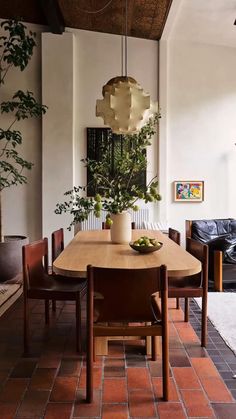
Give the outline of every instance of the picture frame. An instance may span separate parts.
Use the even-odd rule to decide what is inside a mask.
[[[174,187],[174,201],[177,202],[202,202],[204,199],[204,181],[199,181],[191,180],[193,181],[183,180],[173,181]]]

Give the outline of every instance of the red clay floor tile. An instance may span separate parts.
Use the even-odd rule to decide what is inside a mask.
[[[71,417],[71,415],[73,404],[69,403],[48,403],[46,410],[44,419],[70,419]]]
[[[163,397],[162,384],[162,378],[160,377],[158,378],[154,378],[152,379],[153,385],[154,393],[156,400],[156,402],[158,398],[160,402],[161,401]],[[176,386],[174,381],[171,377],[169,383],[169,401],[179,401],[179,397],[178,395]]]
[[[150,389],[151,383],[149,374],[147,368],[128,368],[127,370],[128,386],[129,390],[134,389]]]
[[[214,414],[212,409],[203,391],[201,390],[181,390],[181,394],[189,417],[214,417]]]
[[[129,409],[130,415],[131,417],[135,417],[152,418],[156,416],[156,408],[155,406],[153,393],[151,390],[143,389],[138,389],[140,390],[135,390],[129,391],[128,397],[129,399]]]
[[[223,403],[228,402],[233,402],[233,397],[224,383],[221,377],[204,377],[200,378],[202,385],[208,397],[211,402],[219,402]]]
[[[127,397],[128,399],[127,390],[127,383],[126,379],[119,378],[111,379],[110,378],[104,380],[103,391],[103,403],[127,403]]]
[[[53,388],[51,393],[50,400],[52,402],[72,402],[75,400],[76,390],[78,379],[77,377],[57,377],[55,380]]]
[[[184,323],[182,310],[170,309],[170,314],[176,321],[170,323],[170,393],[169,402],[162,401],[162,377],[161,356],[154,362],[144,355],[144,341],[114,341],[109,343],[109,356],[97,356],[94,365],[94,402],[90,405],[85,403],[86,370],[85,351],[81,357],[75,352],[75,316],[74,303],[57,303],[57,316],[62,312],[58,321],[51,315],[51,325],[47,328],[44,323],[44,302],[30,303],[32,330],[30,345],[31,352],[28,358],[22,358],[22,301],[19,301],[0,318],[0,415],[1,419],[108,419],[158,419],[179,419],[195,417],[216,417],[220,419],[234,419],[236,415],[236,403],[205,349],[201,348],[199,339],[189,324]],[[222,345],[222,341],[212,326],[209,349],[218,353],[217,344]],[[235,389],[232,377],[235,359],[226,349],[225,357],[229,357],[228,365],[231,376],[225,376],[231,386]],[[83,309],[82,339],[85,344],[85,314]]]
[[[196,374],[193,368],[183,367],[185,368],[178,367],[174,368],[173,367],[173,372],[177,385],[179,389],[200,389],[200,383]]]
[[[163,402],[157,404],[157,409],[159,416],[160,419],[186,419],[186,415],[182,405],[181,403]]]
[[[103,404],[102,411],[102,419],[128,419],[128,408],[127,404]]]
[[[16,418],[22,418],[37,419],[42,417],[45,411],[47,402],[48,402],[49,396],[49,392],[47,391],[28,390],[25,394],[23,400],[22,404],[20,406],[17,412]]]

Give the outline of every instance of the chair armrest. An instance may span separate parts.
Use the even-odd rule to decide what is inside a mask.
[[[223,292],[223,252],[218,250],[215,250],[214,253],[214,285],[215,291]]]

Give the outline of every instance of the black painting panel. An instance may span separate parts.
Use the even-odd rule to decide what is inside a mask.
[[[107,177],[112,177],[116,169],[116,165],[117,159],[119,159],[127,148],[131,148],[131,144],[125,142],[123,135],[113,134],[111,128],[87,128],[87,158],[98,161],[102,159],[103,154],[105,149],[109,151],[110,169]],[[134,181],[134,184],[139,185],[141,189],[145,190],[146,184],[146,170],[144,170],[139,173]],[[87,191],[87,196],[94,196],[95,192],[93,186],[88,186]],[[87,185],[91,180],[91,174],[87,168]],[[145,155],[147,150],[144,150]]]

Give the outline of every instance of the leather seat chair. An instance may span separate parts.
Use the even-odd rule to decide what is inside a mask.
[[[180,239],[181,237],[180,232],[172,228],[169,228],[168,231],[168,237],[172,240],[177,244],[180,245]],[[180,304],[178,296],[176,299],[176,309],[179,309],[180,308]]]
[[[24,353],[26,356],[29,352],[29,322],[30,318],[29,305],[29,299],[41,299],[45,300],[45,323],[49,325],[49,300],[72,301],[76,301],[76,347],[77,351],[81,351],[81,299],[86,293],[86,282],[79,282],[74,279],[64,277],[60,275],[48,275],[48,242],[47,238],[23,246],[22,250],[23,258],[23,276],[24,298]]]
[[[225,288],[236,288],[236,220],[231,218],[227,219],[192,220],[186,220],[186,237],[190,237],[208,245],[209,249],[209,285],[217,291],[221,291]]]
[[[99,336],[152,336],[152,357],[156,360],[156,336],[162,336],[162,359],[163,381],[163,394],[164,400],[168,400],[169,382],[169,354],[168,331],[168,284],[166,267],[162,266],[158,268],[136,269],[121,269],[101,268],[88,266],[87,271],[88,284],[87,305],[87,366],[86,371],[87,377],[86,398],[87,402],[91,403],[93,399],[93,363],[94,339]],[[159,304],[159,291],[161,304]]]
[[[182,297],[185,298],[185,310],[184,319],[187,323],[188,320],[189,306],[189,298],[196,297],[202,297],[202,310],[201,333],[201,346],[205,347],[207,342],[207,303],[208,281],[208,246],[190,238],[187,238],[186,243],[186,250],[199,260],[201,261],[202,265],[202,271],[197,274],[191,276],[180,278],[169,278],[168,296],[172,298]]]
[[[57,276],[58,279],[62,276],[57,274],[56,274],[53,269],[53,263],[55,260],[60,254],[64,249],[64,232],[63,228],[60,228],[52,233],[51,238],[52,249],[51,247],[52,255],[52,274]],[[81,278],[75,277],[74,279],[75,281],[80,283],[82,287],[83,291],[83,292],[80,297],[80,305],[81,307],[81,302],[82,296],[86,294],[87,281],[86,280]],[[52,302],[52,307],[53,311],[56,311],[56,302],[54,299]],[[66,280],[68,278],[66,277],[62,277]],[[79,327],[81,331],[81,323]]]

